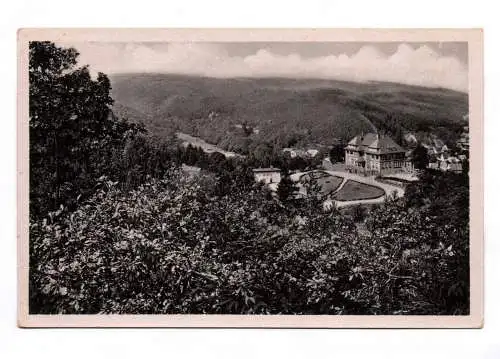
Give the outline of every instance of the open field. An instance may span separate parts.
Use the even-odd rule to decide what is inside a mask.
[[[186,134],[177,131],[176,135],[178,139],[185,142],[190,144],[194,147],[198,147],[202,149],[205,153],[211,153],[218,152],[223,154],[226,158],[239,157],[245,157],[236,153],[224,150],[197,137]]]
[[[337,201],[352,201],[368,199],[373,199],[381,197],[385,195],[385,191],[378,187],[366,184],[352,180],[348,180],[343,186],[336,194],[334,199]]]
[[[315,179],[321,188],[321,194],[325,196],[330,194],[336,191],[340,186],[344,180],[341,176],[334,176],[322,171],[314,171],[303,175],[300,177],[300,181],[307,181],[311,179],[311,177]]]
[[[371,177],[365,177],[352,173],[340,171],[333,171],[326,170],[322,171],[313,171],[316,173],[320,173],[319,177],[331,180],[332,182],[328,184],[332,187],[336,186],[334,182],[340,181],[334,190],[326,192],[331,195],[327,202],[335,202],[338,208],[359,204],[373,205],[383,203],[385,199],[384,194],[393,195],[400,197],[404,196],[404,187],[386,182],[380,182]],[[292,175],[291,179],[299,184],[300,192],[305,195],[305,190],[300,183],[302,178],[312,172],[300,172]],[[325,177],[326,174],[331,177]]]

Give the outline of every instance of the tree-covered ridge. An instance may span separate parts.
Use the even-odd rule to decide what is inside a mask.
[[[155,313],[336,314],[437,314],[464,315],[469,313],[469,247],[468,176],[422,171],[420,182],[409,185],[406,197],[369,208],[324,209],[314,181],[309,184],[304,199],[293,196],[294,184],[288,181],[289,169],[315,165],[277,156],[271,146],[262,145],[248,158],[227,159],[219,153],[208,154],[190,146],[180,148],[173,138],[160,138],[110,113],[111,100],[109,80],[102,73],[94,81],[86,68],[76,68],[77,51],[64,49],[47,42],[33,42],[30,49],[30,313],[127,313],[132,314]],[[275,196],[253,180],[251,167],[270,164],[282,168],[285,179]],[[200,175],[185,174],[181,164],[196,165],[202,168]]]
[[[463,117],[468,111],[468,96],[463,93],[448,90],[389,83],[360,83],[332,80],[269,78],[256,79],[246,78],[223,79],[165,74],[125,74],[112,76],[113,95],[116,100],[115,110],[143,123],[155,132],[167,133],[178,130],[201,138],[228,150],[250,155],[258,145],[264,143],[280,149],[295,145],[304,146],[317,143],[331,145],[335,139],[345,142],[361,132],[373,132],[373,126],[395,139],[399,144],[403,144],[403,134],[411,133],[423,140],[433,133],[445,141],[449,146],[454,144],[459,137],[464,122]],[[248,134],[240,129],[243,123],[259,132]]]

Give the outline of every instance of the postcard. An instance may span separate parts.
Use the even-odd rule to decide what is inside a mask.
[[[483,33],[478,29],[23,29],[18,32],[18,322],[20,327],[205,327],[334,328],[481,328],[483,322]]]

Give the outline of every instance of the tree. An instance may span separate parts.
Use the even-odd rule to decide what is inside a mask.
[[[74,48],[67,49],[59,47],[50,42],[29,42],[29,116],[30,138],[30,213],[36,215],[61,206],[74,204],[77,196],[83,194],[95,185],[95,179],[108,172],[110,158],[118,145],[132,132],[139,132],[139,126],[131,125],[112,116],[111,109],[113,101],[110,95],[110,82],[106,75],[99,73],[96,79],[92,79],[87,66],[76,67],[78,54]]]
[[[401,121],[398,115],[393,113],[388,113],[383,122],[383,127],[386,131],[393,139],[397,144],[401,145],[405,144],[404,143],[403,129],[401,125]]]
[[[249,126],[247,122],[245,121],[242,125],[242,129],[245,137],[247,137],[254,133],[253,132],[254,130],[252,126]]]
[[[412,156],[413,154],[413,163],[415,168],[421,170],[427,168],[427,166],[429,162],[429,158],[428,153],[426,148],[420,144],[413,150]]]
[[[368,223],[372,236],[372,247],[382,249],[382,254],[371,257],[380,269],[371,268],[376,272],[382,273],[382,268],[390,268],[390,275],[384,288],[391,290],[380,296],[385,306],[394,308],[397,306],[405,307],[407,312],[426,314],[431,312],[446,314],[469,314],[469,193],[467,177],[460,175],[427,170],[423,172],[419,182],[408,185],[406,197],[375,209],[369,216]],[[394,301],[402,302],[398,306]]]
[[[469,176],[470,166],[469,162],[469,158],[467,156],[462,162],[462,172],[464,175]]]
[[[281,179],[279,185],[278,183],[277,191],[278,197],[282,202],[286,202],[294,198],[294,196],[297,191],[298,190],[296,185],[293,181],[290,176],[290,174],[288,171],[284,171],[281,175]]]
[[[343,162],[344,162],[345,152],[344,145],[340,144],[335,144],[331,149],[329,153],[329,156],[332,163]]]
[[[266,143],[261,143],[257,145],[257,146],[251,154],[251,159],[257,166],[262,167],[270,166],[274,156],[274,152],[273,148],[270,144]]]
[[[367,212],[367,208],[361,204],[359,204],[352,207],[352,218],[354,222],[361,222],[366,218]]]

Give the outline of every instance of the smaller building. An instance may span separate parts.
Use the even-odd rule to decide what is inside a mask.
[[[409,144],[417,144],[418,142],[418,141],[415,135],[411,133],[408,133],[404,135],[404,140]]]
[[[322,167],[326,170],[333,170],[334,168],[330,158],[329,157],[325,157],[322,162]]]
[[[450,172],[461,173],[463,169],[463,163],[466,157],[459,155],[458,157],[452,156],[447,156],[444,154],[442,154],[433,161],[429,163],[428,168],[438,170],[445,172]]]
[[[437,162],[431,162],[428,164],[428,168],[431,169],[438,170],[439,168],[439,163]]]
[[[457,142],[457,147],[464,151],[469,151],[470,146],[469,141],[469,130],[468,126],[464,126],[463,132],[462,133],[458,141]]]
[[[308,147],[307,149],[293,148],[291,147],[283,148],[282,152],[291,158],[315,158],[320,152],[320,148],[324,147],[320,145],[312,145],[312,147]]]
[[[182,164],[182,166],[181,168],[184,173],[190,176],[200,175],[201,169],[200,167],[185,165],[187,164]]]
[[[450,163],[448,167],[447,171],[457,173],[462,173],[463,169],[463,167],[461,163]]]
[[[272,168],[259,168],[253,169],[253,171],[254,177],[256,182],[260,182],[265,184],[278,183],[280,182],[281,178],[281,173],[280,169],[270,167]]]
[[[308,148],[307,153],[311,158],[314,158],[317,154],[318,156],[319,150],[315,149],[309,149]]]
[[[295,158],[299,157],[300,158],[304,158],[309,156],[307,152],[305,150],[293,148],[285,148],[281,151],[283,151],[283,153],[287,155],[291,158]]]

